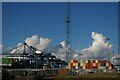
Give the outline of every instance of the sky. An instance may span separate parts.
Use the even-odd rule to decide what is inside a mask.
[[[54,0],[2,0],[2,2],[66,2],[69,0],[57,0],[58,1]],[[118,2],[120,0],[71,0],[68,1],[74,2]]]
[[[2,44],[2,2],[0,2],[0,44]]]
[[[38,36],[46,38],[50,38],[52,40],[52,44],[55,45],[59,44],[61,41],[65,41],[66,39],[66,29],[65,16],[67,15],[66,8],[67,4],[64,2],[46,2],[28,3],[30,2],[22,3],[23,2],[15,3],[9,3],[6,2],[2,3],[2,36],[3,34],[2,41],[3,45],[4,45],[7,47],[16,47],[16,46],[19,42],[24,43],[25,39],[34,35],[38,35]],[[112,43],[115,50],[117,53],[118,45],[118,7],[117,2],[98,2],[100,3],[94,2],[72,2],[70,7],[71,11],[70,16],[71,14],[71,37],[72,49],[83,49],[90,46],[89,45],[92,43],[91,33],[94,32],[98,32],[102,34],[110,39],[111,40],[108,41]]]

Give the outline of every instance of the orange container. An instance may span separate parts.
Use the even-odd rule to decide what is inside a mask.
[[[98,66],[98,63],[96,63],[96,66]]]
[[[106,63],[109,63],[109,60],[106,60]]]
[[[71,63],[70,65],[72,68],[73,64],[73,63]]]
[[[96,67],[97,70],[98,68],[98,66],[94,66]]]

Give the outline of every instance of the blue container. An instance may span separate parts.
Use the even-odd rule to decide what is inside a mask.
[[[106,60],[103,61],[103,66],[106,66]]]

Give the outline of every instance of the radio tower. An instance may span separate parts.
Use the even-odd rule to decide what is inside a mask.
[[[68,63],[70,61],[71,55],[70,57],[71,53],[71,37],[70,24],[71,20],[70,22],[70,4],[69,0],[68,0],[67,5],[67,15],[65,21],[67,25],[67,29],[66,38],[66,62]]]

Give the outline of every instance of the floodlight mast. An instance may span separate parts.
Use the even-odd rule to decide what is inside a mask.
[[[67,14],[65,22],[66,22],[67,26],[66,39],[66,62],[68,63],[70,60],[71,55],[70,57],[71,54],[71,37],[70,24],[71,20],[70,22],[70,1],[68,0],[67,5]]]

